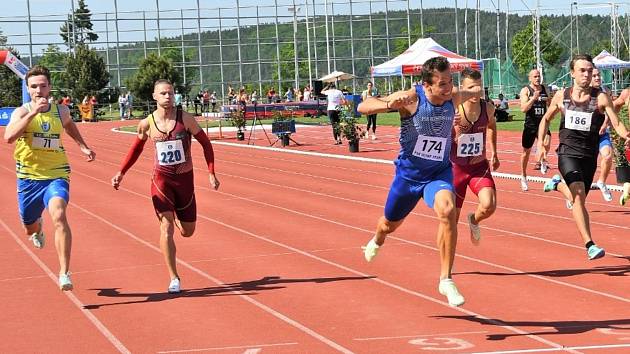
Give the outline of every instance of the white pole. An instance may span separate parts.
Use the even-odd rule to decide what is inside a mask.
[[[325,7],[325,20],[326,24],[325,24],[326,44],[327,59],[328,69],[328,73],[332,72],[331,71],[330,53],[329,40],[328,18],[328,1],[326,0],[324,1]]]

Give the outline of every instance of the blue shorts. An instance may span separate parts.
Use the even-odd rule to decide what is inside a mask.
[[[612,145],[610,135],[608,131],[607,130],[604,134],[600,135],[599,140],[599,150],[601,150],[605,147],[607,146],[611,148],[612,148]]]
[[[64,199],[68,204],[69,200],[69,184],[67,179],[59,178],[60,179],[40,180],[18,179],[17,182],[18,202],[19,212],[24,225],[30,225],[36,222],[41,216],[44,209],[48,207],[48,203],[52,198],[57,197]]]
[[[415,207],[422,197],[428,207],[433,208],[436,194],[442,190],[454,191],[453,186],[453,178],[452,169],[448,168],[434,178],[433,180],[426,183],[420,183],[407,180],[396,174],[392,183],[385,206],[384,215],[387,220],[392,221],[398,221],[404,219]]]

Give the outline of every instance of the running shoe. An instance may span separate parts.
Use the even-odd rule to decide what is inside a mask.
[[[528,191],[528,183],[526,178],[522,176],[521,179],[520,184],[521,182],[521,187],[522,191]]]
[[[590,260],[594,260],[600,258],[602,258],[605,254],[605,250],[593,244],[588,248],[587,253],[588,257]]]
[[[540,162],[536,162],[534,168],[534,170],[540,170],[541,168],[541,164]]]
[[[452,279],[449,278],[440,280],[439,287],[439,293],[447,297],[450,306],[457,307],[463,305],[465,301],[464,297],[460,294],[455,284]]]
[[[629,198],[630,200],[630,195],[624,193],[620,196],[619,203],[621,206],[625,206],[626,203]]]
[[[478,224],[474,224],[473,222],[475,213],[469,213],[467,218],[469,227],[470,229],[470,238],[473,245],[479,245],[481,236],[480,233],[480,228]]]
[[[69,291],[73,290],[73,284],[71,280],[69,272],[64,274],[60,274],[59,277],[59,284],[60,290],[65,291]]]
[[[33,244],[35,248],[42,249],[45,245],[45,236],[42,230],[41,232],[33,233],[29,238],[29,239]]]
[[[566,200],[566,208],[570,210],[572,210],[573,206],[573,204],[570,200]]]
[[[546,174],[549,168],[549,167],[546,161],[542,161],[540,167],[541,174]]]
[[[181,292],[181,282],[179,278],[175,278],[171,279],[168,289],[168,293],[177,293]]]
[[[606,184],[600,181],[598,181],[597,184],[597,186],[600,190],[605,201],[609,202],[613,200],[613,197],[609,189],[608,189]]]
[[[372,140],[377,140],[377,137],[375,133],[372,135]]]
[[[555,174],[551,179],[546,182],[545,182],[543,190],[545,191],[543,192],[548,192],[557,190],[557,185],[561,182],[561,178],[560,175]]]
[[[376,244],[376,243],[373,237],[368,243],[366,246],[362,246],[362,248],[364,252],[364,256],[367,262],[371,262],[376,256],[377,255],[380,248],[380,246]]]

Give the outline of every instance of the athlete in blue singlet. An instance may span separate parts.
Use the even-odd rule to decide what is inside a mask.
[[[446,296],[451,306],[460,306],[465,302],[451,278],[457,237],[455,199],[453,191],[453,182],[452,167],[449,158],[451,147],[451,134],[455,117],[455,105],[463,101],[481,94],[480,87],[476,87],[472,92],[457,91],[453,86],[449,63],[445,57],[436,57],[425,62],[422,69],[422,84],[405,91],[400,91],[383,98],[370,98],[359,105],[358,110],[364,114],[373,114],[397,110],[401,116],[400,153],[395,161],[396,173],[388,195],[383,217],[379,219],[375,235],[364,248],[364,255],[367,261],[371,261],[383,244],[387,235],[397,229],[422,197],[429,208],[434,208],[440,224],[438,230],[438,246],[440,250],[441,268],[439,292]]]

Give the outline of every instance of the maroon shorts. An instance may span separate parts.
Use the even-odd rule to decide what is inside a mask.
[[[453,181],[456,198],[456,208],[462,208],[468,186],[476,196],[482,188],[488,187],[496,189],[494,181],[491,173],[489,164],[487,160],[473,165],[461,165],[453,164]]]
[[[159,214],[171,211],[175,213],[177,219],[183,222],[196,222],[196,204],[194,192],[194,180],[193,171],[174,176],[165,176],[159,173],[153,173],[151,190],[152,200],[156,214]]]

